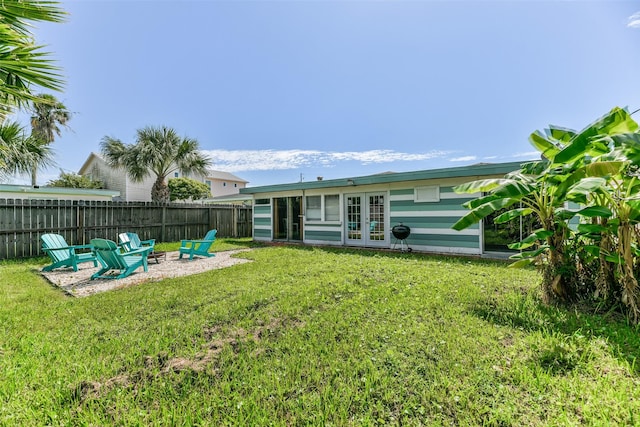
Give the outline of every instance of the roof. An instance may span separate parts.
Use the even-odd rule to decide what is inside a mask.
[[[506,174],[519,168],[524,162],[511,162],[507,163],[484,163],[459,167],[416,171],[410,172],[388,173],[356,177],[327,180],[313,181],[245,188],[240,190],[240,194],[254,194],[274,192],[278,191],[315,189],[337,187],[350,187],[356,185],[362,185],[388,183],[445,178],[468,177],[477,177],[481,176]]]
[[[100,155],[94,152],[91,152],[87,159],[83,164],[79,170],[78,174],[80,175],[84,175],[87,171],[88,168],[91,163],[92,159],[96,158],[104,161]]]
[[[61,196],[68,195],[81,196],[79,195],[88,196],[115,197],[120,195],[119,191],[100,189],[93,189],[71,188],[60,187],[40,186],[33,187],[29,185],[22,185],[0,184],[0,192],[5,193],[18,193],[22,194],[26,193],[34,195],[46,195],[44,194]]]
[[[227,204],[236,204],[240,203],[244,204],[252,202],[252,196],[248,194],[239,194],[231,194],[222,196],[212,197],[214,198],[201,199],[202,203]]]
[[[244,183],[248,183],[248,181],[242,179],[228,172],[213,170],[208,170],[207,173],[206,177],[224,181],[232,181]]]

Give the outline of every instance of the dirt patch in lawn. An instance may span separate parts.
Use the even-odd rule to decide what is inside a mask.
[[[178,259],[179,252],[166,252],[166,258],[159,258],[159,263],[150,259],[148,265],[148,272],[144,272],[142,266],[129,276],[121,279],[100,279],[90,280],[90,276],[99,270],[99,267],[95,267],[90,263],[81,263],[76,273],[70,268],[59,269],[49,272],[41,272],[42,275],[54,285],[59,287],[69,294],[78,297],[85,297],[98,293],[134,285],[145,282],[159,281],[168,278],[190,275],[243,263],[250,262],[250,260],[232,256],[239,253],[248,251],[251,249],[243,249],[221,252],[217,252],[215,257],[207,258],[194,258],[191,262],[188,258]]]

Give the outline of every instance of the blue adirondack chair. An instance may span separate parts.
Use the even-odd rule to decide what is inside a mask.
[[[63,236],[51,233],[49,234],[43,234],[40,238],[42,242],[42,250],[50,257],[52,264],[44,267],[41,271],[51,271],[54,269],[64,267],[72,267],[74,271],[78,271],[78,264],[85,262],[93,262],[95,268],[97,265],[97,259],[92,252],[81,252],[81,250],[92,250],[92,245],[68,245]]]
[[[92,239],[91,242],[95,254],[104,267],[91,276],[91,280],[98,278],[120,279],[128,276],[141,266],[142,266],[145,272],[148,271],[148,265],[147,256],[151,249],[150,247],[133,250],[129,252],[123,253],[115,242],[105,239]],[[104,275],[111,270],[116,270],[121,272],[117,275]]]
[[[184,255],[189,255],[189,260],[192,260],[194,256],[212,257],[216,254],[208,252],[211,245],[214,243],[217,230],[213,229],[208,231],[205,236],[202,240],[181,240],[181,246],[179,250],[179,256],[180,260]]]

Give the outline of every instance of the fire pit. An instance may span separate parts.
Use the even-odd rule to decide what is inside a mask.
[[[412,250],[405,241],[409,236],[411,232],[410,227],[406,226],[402,224],[400,224],[392,227],[391,231],[396,240],[394,247],[400,242],[400,248],[401,252],[408,251],[406,252],[411,252]],[[404,248],[406,244],[406,249]]]

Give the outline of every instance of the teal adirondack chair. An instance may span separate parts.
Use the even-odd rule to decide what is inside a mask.
[[[74,271],[78,271],[78,264],[85,262],[93,262],[94,267],[97,267],[97,259],[92,252],[81,252],[78,250],[87,249],[92,249],[92,245],[68,245],[63,236],[50,233],[52,234],[43,234],[40,238],[42,242],[42,250],[50,257],[52,264],[44,267],[41,271],[51,271],[54,269],[64,267],[72,267]]]
[[[142,266],[145,272],[148,271],[148,265],[147,256],[151,249],[150,247],[143,248],[123,253],[115,242],[105,239],[92,239],[91,243],[97,257],[103,265],[103,268],[91,276],[91,280],[98,278],[107,278],[120,279],[128,276],[141,266]],[[121,273],[117,275],[104,275],[111,270],[117,270]]]
[[[122,248],[127,252],[138,249],[146,247],[152,247],[152,253],[155,243],[155,239],[151,239],[142,241],[136,233],[130,232],[127,232],[119,234],[119,241]]]
[[[148,254],[148,259],[154,259],[158,265],[159,264],[159,260],[162,256],[166,261],[166,252],[155,252],[154,248],[155,244],[155,239],[150,239],[141,241],[137,233],[127,232],[119,234],[119,238],[120,246],[125,252],[131,252],[131,251],[143,248],[152,248]]]
[[[217,230],[213,229],[208,231],[205,236],[202,240],[181,240],[181,246],[179,249],[179,256],[180,260],[184,255],[189,255],[189,260],[192,260],[194,256],[212,257],[216,254],[208,252],[211,245],[214,243]]]

